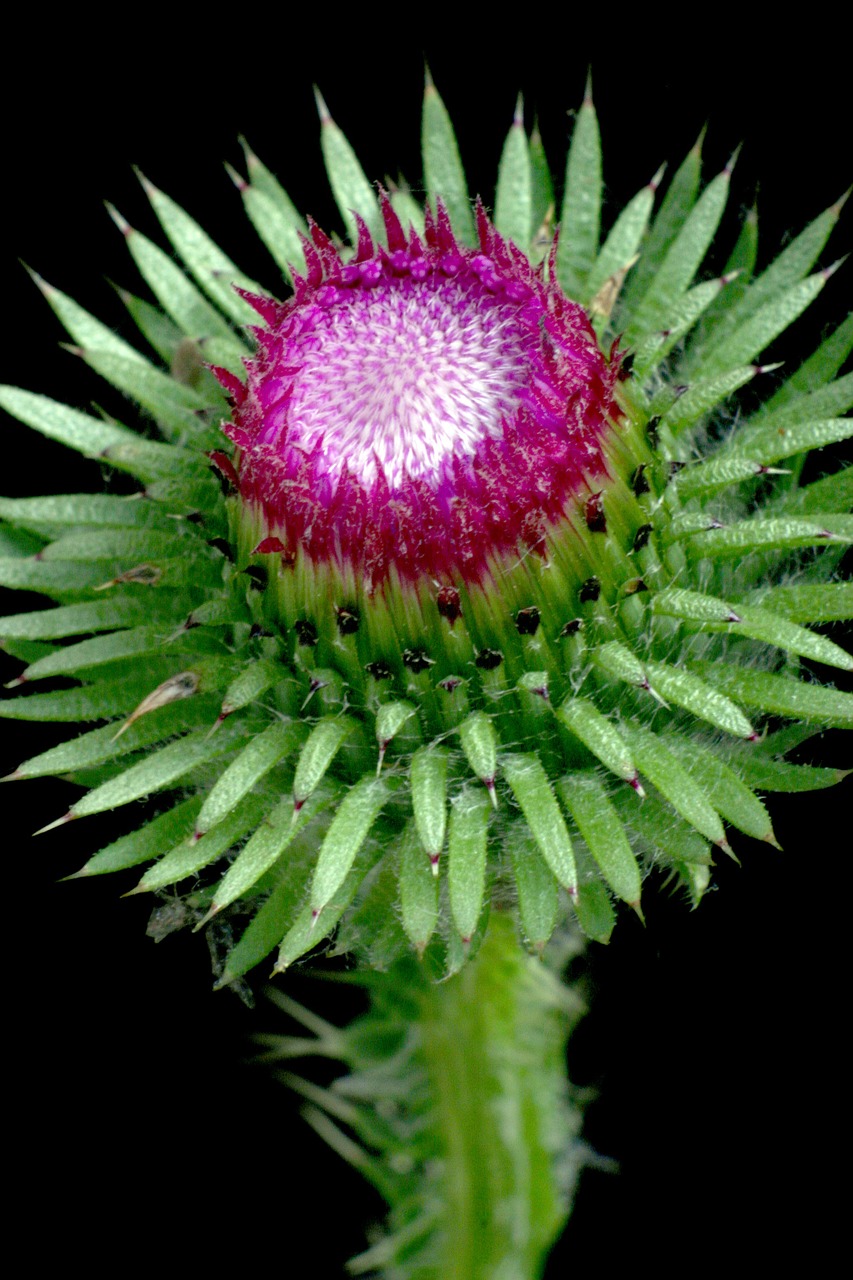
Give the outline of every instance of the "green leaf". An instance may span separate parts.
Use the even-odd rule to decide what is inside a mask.
[[[123,595],[116,593],[108,599],[34,611],[0,618],[0,637],[25,637],[31,639],[54,639],[115,629],[138,627],[146,623],[157,625],[176,621],[185,607],[185,602],[168,597],[158,597],[152,602],[139,595]]]
[[[736,456],[744,456],[765,465],[849,439],[853,434],[853,419],[839,417],[820,420],[805,420],[795,424],[781,424],[776,422],[752,431],[743,432],[733,443],[732,450]]]
[[[655,274],[626,331],[626,341],[633,343],[642,335],[653,330],[671,328],[675,308],[692,281],[703,260],[714,237],[727,201],[730,182],[730,171],[728,167],[710,183],[688,216]]]
[[[711,377],[753,360],[758,356],[811,305],[825,286],[828,277],[825,272],[819,272],[791,287],[781,297],[772,299],[746,320],[712,351],[703,357],[701,368],[704,376]]]
[[[615,914],[603,883],[599,880],[592,879],[587,881],[581,886],[574,904],[580,928],[586,936],[603,944],[609,942],[615,923]]]
[[[219,311],[211,305],[170,256],[146,237],[129,226],[114,210],[109,210],[125,236],[128,248],[140,273],[163,309],[185,336],[198,340],[215,337],[224,341],[237,357],[248,352]]]
[[[685,393],[678,397],[670,409],[663,415],[660,426],[667,428],[676,439],[686,428],[694,426],[702,416],[727,399],[738,389],[753,379],[758,371],[752,364],[747,366],[728,369],[724,373],[711,377],[704,377],[689,385]]]
[[[10,777],[17,778],[32,778],[66,774],[95,766],[151,746],[188,730],[210,725],[211,704],[209,699],[186,698],[162,706],[141,717],[118,737],[115,724],[92,730],[48,750],[22,763]]]
[[[330,903],[344,882],[362,845],[365,841],[389,794],[385,780],[365,777],[349,790],[337,810],[321,847],[310,893],[312,911],[317,915]]]
[[[296,809],[300,808],[317,787],[322,780],[343,743],[353,730],[353,721],[346,717],[322,719],[313,729],[301,752],[296,768],[293,784],[293,802]]]
[[[241,138],[250,184],[241,188],[247,214],[275,260],[289,279],[289,263],[301,272],[304,268],[303,252],[297,233],[307,234],[307,226],[288,194],[271,171],[261,162],[245,141]]]
[[[412,758],[410,770],[410,784],[416,831],[422,846],[432,863],[436,865],[444,846],[447,814],[447,751],[441,747],[425,746],[415,752]]]
[[[373,842],[363,846],[350,871],[337,891],[324,908],[320,928],[316,914],[309,904],[299,914],[282,941],[273,973],[283,972],[296,960],[319,944],[334,930],[370,871],[382,854],[383,848]]]
[[[288,796],[282,799],[251,836],[216,889],[211,907],[211,914],[217,913],[247,893],[276,862],[313,819],[332,802],[332,795],[315,793],[295,816]]]
[[[635,257],[647,228],[655,198],[655,185],[649,182],[629,202],[619,215],[607,237],[593,265],[587,284],[588,298],[593,299],[608,279],[628,266]]]
[[[145,482],[180,464],[180,453],[170,446],[144,440],[121,425],[98,419],[43,396],[10,386],[0,386],[0,406],[24,424],[90,459],[109,462],[121,470],[127,470]]]
[[[744,753],[735,757],[738,774],[749,787],[772,792],[803,793],[835,786],[847,776],[847,772],[837,769],[796,764],[778,760],[764,758]]]
[[[644,664],[632,651],[618,641],[609,641],[594,650],[591,656],[598,667],[610,678],[628,683],[636,687],[646,687],[648,682]]]
[[[274,722],[250,741],[216,781],[206,798],[197,823],[197,832],[205,833],[222,821],[262,778],[301,744],[305,737],[306,727],[297,722]]]
[[[40,554],[44,563],[55,560],[80,562],[97,561],[126,561],[132,566],[141,561],[156,561],[212,558],[210,549],[190,526],[173,522],[172,531],[167,533],[156,530],[130,528],[72,531],[62,533],[60,537],[46,546]]]
[[[627,732],[640,770],[683,818],[709,841],[726,846],[725,832],[719,817],[701,786],[694,781],[677,757],[664,743],[657,734],[633,726]]]
[[[292,270],[304,273],[304,256],[299,234],[304,228],[301,218],[290,218],[271,197],[253,185],[244,185],[241,190],[241,195],[247,215],[262,241],[287,280],[292,282]]]
[[[292,857],[284,860],[278,875],[278,879],[269,896],[253,918],[237,944],[227,956],[223,972],[214,989],[219,989],[226,986],[261,962],[280,942],[292,922],[299,902],[303,898],[310,870],[307,859],[296,859]]]
[[[223,700],[221,714],[226,716],[256,701],[283,679],[282,669],[275,664],[265,659],[259,659],[246,664],[228,687]]]
[[[853,466],[847,466],[841,470],[830,474],[819,480],[785,494],[783,498],[784,507],[788,512],[811,516],[820,519],[822,513],[849,511],[853,504]]]
[[[201,803],[200,797],[194,796],[176,805],[133,832],[116,840],[91,857],[76,874],[76,878],[111,873],[135,866],[158,857],[162,852],[191,834],[194,820]]]
[[[135,401],[161,425],[174,435],[176,443],[191,442],[204,426],[198,415],[210,407],[210,401],[150,364],[124,358],[110,351],[88,348],[81,353],[87,364],[103,379]],[[220,404],[224,409],[224,401],[219,397]]]
[[[558,281],[569,297],[584,303],[589,300],[587,280],[598,253],[602,192],[602,166],[600,137],[597,117],[588,86],[584,101],[576,117],[567,160],[565,190],[560,219],[560,237],[557,250],[556,273]]]
[[[504,145],[499,167],[495,203],[494,223],[500,234],[528,253],[533,233],[533,201],[531,157],[523,122],[523,108],[520,98],[514,120]]]
[[[637,304],[647,292],[652,279],[670,246],[695,205],[700,183],[703,133],[690,150],[670,183],[643,248],[640,260],[630,277],[623,295],[622,324],[634,317]]]
[[[322,97],[315,91],[321,123],[321,148],[331,189],[351,242],[355,244],[358,238],[358,230],[353,212],[361,215],[374,237],[381,237],[382,221],[375,191],[365,174],[353,149],[343,133],[330,116]]]
[[[771,426],[775,428],[818,421],[843,415],[853,406],[853,373],[849,373],[812,391],[795,397],[774,411],[757,413],[747,424],[745,438],[749,438],[752,430],[763,430]]]
[[[134,497],[127,498],[103,494],[72,494],[19,499],[0,497],[0,518],[53,538],[67,531],[69,526],[118,527],[158,527],[165,531],[174,531],[176,522],[154,504]]]
[[[428,77],[424,94],[422,120],[422,144],[424,180],[429,200],[434,207],[439,195],[446,205],[453,229],[458,239],[465,245],[472,246],[477,242],[467,186],[454,131],[448,112],[432,81]]]
[[[210,238],[197,222],[169,197],[140,175],[145,192],[167,237],[201,288],[221,310],[237,324],[252,323],[256,317],[253,309],[234,291],[235,284],[253,293],[263,293],[262,287],[239,270],[234,264]]]
[[[144,364],[148,363],[142,355],[109,328],[69,297],[43,280],[36,273],[30,272],[31,276],[67,332],[79,346],[98,348],[122,359]]]
[[[833,380],[853,349],[853,311],[845,321],[838,327],[779,389],[764,406],[767,413],[792,404],[796,397],[814,392]]]
[[[768,713],[846,728],[853,728],[853,694],[836,691],[831,688],[732,665],[698,662],[693,664],[709,682],[747,706]]]
[[[425,855],[422,842],[411,823],[403,834],[401,841],[399,880],[402,923],[406,934],[419,953],[423,952],[434,932],[438,921],[439,881],[429,857]]]
[[[448,843],[448,876],[451,910],[456,927],[463,941],[470,941],[476,930],[483,906],[490,803],[487,796],[480,790],[467,787],[452,799]]]
[[[651,609],[655,615],[673,617],[702,624],[725,623],[735,622],[740,616],[733,606],[718,598],[698,592],[680,588],[668,588],[652,596]]]
[[[691,533],[691,547],[699,554],[705,556],[740,556],[753,551],[780,551],[812,546],[841,545],[853,541],[853,522],[844,517],[827,517],[823,520],[810,520],[793,517],[770,518],[759,516],[720,528],[707,529]]]
[[[847,671],[853,670],[853,659],[839,646],[825,637],[815,634],[766,608],[740,604],[736,607],[741,620],[727,629],[733,634],[741,634],[806,658]]]
[[[632,789],[622,788],[611,797],[611,801],[625,824],[633,831],[638,839],[657,857],[662,857],[671,864],[689,863],[700,866],[710,864],[711,854],[707,841],[656,794],[651,792],[642,799]]]
[[[556,879],[544,860],[527,824],[516,821],[507,833],[505,842],[509,851],[518,894],[519,913],[524,930],[530,943],[536,948],[541,950],[550,938],[555,928],[559,908],[558,887]]]
[[[118,289],[117,291],[132,320],[142,335],[164,363],[170,366],[181,344],[187,340],[185,336],[174,322],[166,316],[160,308],[124,289]]]
[[[636,781],[637,773],[628,745],[615,725],[600,712],[591,701],[570,696],[560,707],[557,712],[558,719],[585,745],[590,752],[618,777],[632,783]]]
[[[28,682],[59,675],[67,675],[94,668],[124,658],[139,658],[151,653],[164,653],[166,641],[163,634],[158,628],[140,627],[86,640],[60,648],[29,666],[24,674]]]
[[[754,734],[753,727],[740,709],[728,698],[718,692],[685,668],[658,662],[648,661],[646,665],[647,678],[652,690],[665,702],[681,707],[699,718],[736,737],[751,738]]]
[[[683,294],[671,311],[668,326],[637,341],[633,373],[640,379],[663,361],[692,328],[715,300],[725,301],[728,295],[728,288],[733,282],[733,277],[729,275],[697,285]]]
[[[532,754],[506,756],[502,761],[502,770],[521,809],[545,861],[560,883],[572,895],[577,894],[577,872],[569,833],[546,773],[537,756]]]
[[[90,791],[69,809],[69,816],[76,818],[103,812],[119,807],[171,786],[199,766],[207,763],[230,750],[236,737],[243,731],[241,726],[225,727],[212,737],[205,731],[193,732],[149,755],[143,760],[124,772]]]
[[[194,826],[177,839],[162,858],[144,874],[133,892],[155,891],[177,884],[215,862],[225,854],[259,823],[273,802],[268,796],[250,795],[244,798],[216,828],[197,839]]]
[[[557,787],[605,880],[617,897],[635,907],[639,904],[641,889],[640,870],[629,843],[621,820],[600,780],[592,773],[576,772],[561,780]]]
[[[820,215],[778,255],[771,265],[749,286],[732,306],[720,314],[713,330],[708,332],[706,342],[688,353],[688,367],[706,366],[708,361],[715,367],[723,367],[718,360],[718,351],[726,346],[734,333],[742,328],[748,320],[763,308],[777,302],[806,276],[816,261],[838,219],[839,207],[834,205]]]
[[[133,688],[129,688],[126,679],[107,682],[99,681],[95,686],[74,688],[47,694],[29,694],[0,701],[0,718],[26,720],[37,722],[83,722],[108,718],[127,713],[133,709],[136,693]]]
[[[853,582],[838,583],[802,584],[797,585],[759,588],[748,597],[749,601],[767,607],[775,614],[780,614],[791,622],[819,624],[853,619]]]
[[[417,709],[412,703],[400,700],[396,700],[381,704],[377,710],[375,718],[375,735],[379,749],[379,764],[380,768],[387,748],[393,740],[401,731],[405,725],[414,719],[417,723]]]
[[[678,754],[691,776],[700,783],[713,806],[724,819],[739,830],[755,839],[776,843],[770,818],[764,805],[736,771],[723,762],[715,752],[693,741],[678,739]]]
[[[554,199],[554,190],[549,166],[538,125],[534,125],[529,145],[532,185],[532,210],[531,219],[532,235],[537,235],[550,211],[553,217]]]
[[[491,793],[494,786],[494,780],[497,770],[497,754],[498,738],[493,724],[488,715],[481,711],[476,711],[463,721],[458,730],[465,755],[471,769]]]

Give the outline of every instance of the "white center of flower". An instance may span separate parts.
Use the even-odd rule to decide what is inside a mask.
[[[321,438],[329,475],[336,480],[345,464],[364,486],[372,485],[380,468],[390,488],[398,487],[406,478],[437,476],[450,456],[471,456],[485,437],[499,437],[516,408],[526,372],[525,337],[511,304],[467,283],[441,278],[417,282],[410,278],[369,291],[358,290],[320,315],[310,331],[299,336],[295,363],[299,366],[288,411],[288,440],[309,451]]]

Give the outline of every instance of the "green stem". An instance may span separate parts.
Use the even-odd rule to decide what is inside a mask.
[[[520,948],[513,920],[497,911],[492,917],[488,935],[476,959],[451,980],[424,992],[420,1027],[422,1056],[433,1093],[444,1148],[446,1208],[441,1276],[446,1280],[528,1280],[540,1275],[549,1248],[566,1220],[575,1171],[571,1151],[581,1118],[570,1102],[564,1065],[572,998],[551,971]]]
[[[568,1215],[584,1149],[578,1141],[582,1111],[566,1076],[566,1046],[570,1030],[583,1011],[578,995],[560,981],[559,970],[581,944],[572,935],[542,960],[527,954],[510,915],[494,909],[480,951],[453,977],[438,983],[429,980],[428,965],[407,957],[385,972],[359,975],[371,993],[371,1009],[340,1034],[338,1054],[351,1069],[327,1091],[288,1077],[312,1103],[305,1116],[331,1145],[375,1184],[390,1205],[386,1236],[349,1264],[351,1272],[400,1280],[536,1280]],[[361,1140],[360,1148],[334,1122],[341,1121]]]

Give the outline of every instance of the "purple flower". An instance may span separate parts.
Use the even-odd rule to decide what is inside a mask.
[[[567,299],[554,280],[553,261],[536,269],[514,245],[501,237],[478,207],[479,250],[460,247],[441,202],[434,217],[427,211],[424,241],[412,229],[406,234],[384,193],[381,198],[388,248],[377,246],[361,221],[357,250],[348,262],[315,224],[305,245],[306,278],[296,277],[294,297],[285,304],[247,294],[267,325],[255,331],[259,347],[244,384],[221,370],[219,376],[235,400],[235,415],[225,431],[238,447],[239,493],[266,535],[259,550],[281,549],[288,564],[302,557],[343,570],[370,593],[392,577],[411,584],[428,578],[446,592],[455,583],[484,584],[506,563],[532,550],[545,555],[549,539],[607,475],[603,440],[618,410],[612,397],[619,364],[603,357],[583,308]]]

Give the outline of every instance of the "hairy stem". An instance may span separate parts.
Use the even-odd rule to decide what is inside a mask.
[[[487,938],[475,961],[449,982],[428,988],[422,1001],[421,1052],[433,1093],[444,1149],[447,1211],[444,1226],[445,1280],[527,1280],[540,1274],[547,1251],[567,1218],[573,1174],[571,1148],[580,1117],[570,1104],[565,1075],[565,1049],[572,999],[552,972],[521,949],[512,919],[495,912]]]
[[[584,1009],[576,993],[560,981],[559,972],[581,943],[571,936],[540,960],[526,953],[510,915],[494,909],[480,951],[455,976],[440,982],[431,981],[426,964],[407,957],[384,973],[363,975],[372,997],[370,1009],[342,1033],[339,1055],[350,1068],[327,1092],[289,1078],[314,1104],[305,1115],[324,1137],[378,1187],[390,1206],[385,1234],[349,1266],[354,1274],[382,1275],[388,1280],[534,1280],[541,1275],[549,1249],[567,1219],[584,1149],[578,1141],[582,1110],[565,1073],[568,1034]],[[362,1141],[360,1148],[333,1121],[342,1121]]]

